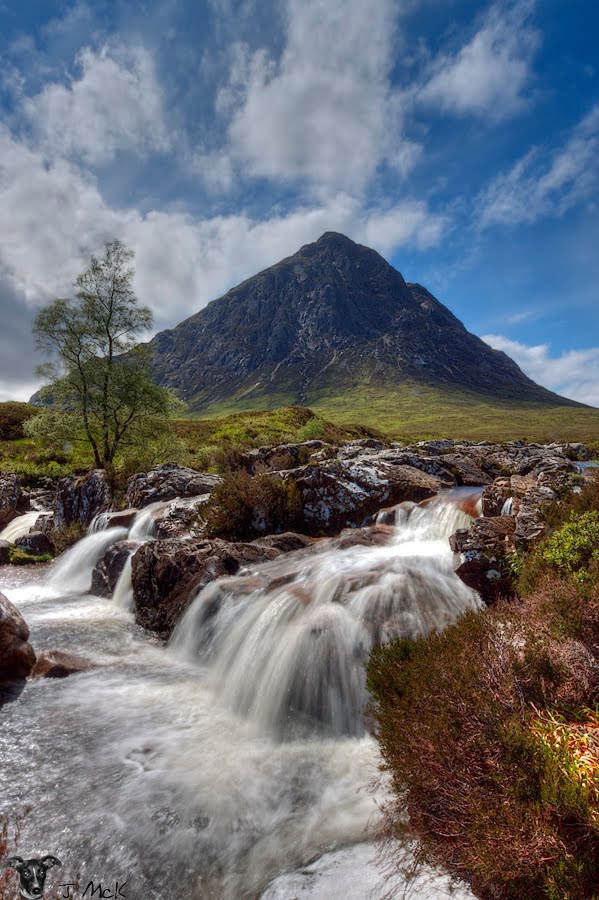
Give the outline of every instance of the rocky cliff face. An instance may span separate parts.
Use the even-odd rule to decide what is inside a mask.
[[[213,403],[238,402],[248,407],[257,405],[308,404],[324,391],[341,392],[361,381],[383,387],[413,381],[461,387],[499,397],[555,403],[570,403],[531,382],[511,359],[468,332],[457,318],[422,286],[409,283],[377,253],[337,233],[326,233],[316,242],[302,247],[297,253],[242,283],[172,330],[159,333],[150,344],[154,352],[153,373],[159,383],[174,389],[198,411]]]

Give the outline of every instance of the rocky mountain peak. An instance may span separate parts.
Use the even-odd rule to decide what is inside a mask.
[[[417,381],[461,387],[494,396],[567,403],[529,380],[513,361],[468,332],[459,320],[422,285],[405,282],[401,274],[374,251],[337,232],[325,232],[319,239],[300,248],[298,252],[241,283],[173,329],[156,335],[151,345],[154,352],[153,374],[159,383],[174,389],[199,412],[216,402],[246,408],[292,404],[309,405],[317,396],[339,394],[364,381],[384,393],[386,387]]]

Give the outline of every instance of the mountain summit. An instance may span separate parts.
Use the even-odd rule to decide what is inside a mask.
[[[214,404],[216,409],[271,408],[282,405],[311,405],[355,391],[357,385],[366,385],[377,397],[406,383],[465,390],[493,398],[565,405],[579,405],[553,394],[531,381],[509,357],[468,332],[461,322],[423,286],[409,283],[375,251],[329,231],[291,256],[250,278],[174,328],[157,334],[150,344],[153,351],[153,375],[159,384],[172,388],[199,413]]]

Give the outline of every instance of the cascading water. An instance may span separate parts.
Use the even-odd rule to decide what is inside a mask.
[[[51,585],[65,593],[84,593],[90,589],[93,568],[110,545],[126,538],[128,529],[117,527],[89,534],[68,550],[54,563],[49,580]]]
[[[467,610],[481,605],[478,596],[455,576],[447,538],[453,531],[470,523],[472,519],[453,504],[441,503],[404,510],[405,518],[392,543],[382,547],[356,547],[343,551],[335,548],[309,556],[303,553],[264,565],[249,575],[219,579],[202,590],[178,625],[171,639],[171,651],[182,659],[197,660],[207,668],[208,681],[227,706],[250,717],[273,734],[290,736],[315,730],[337,735],[359,735],[364,733],[363,710],[367,700],[363,665],[373,647],[395,635],[412,638],[443,628]]]
[[[0,533],[0,539],[8,542],[13,543],[19,538],[29,534],[40,515],[39,511],[24,514],[12,520]]]
[[[126,560],[113,592],[113,601],[118,608],[127,611],[132,611],[134,599],[133,593],[132,572],[132,554]]]
[[[508,497],[504,502],[500,514],[503,516],[511,516],[513,513],[513,497]]]
[[[453,506],[414,507],[388,544],[343,549],[343,542],[322,542],[238,577],[220,579],[201,593],[178,628],[169,652],[147,640],[123,609],[129,575],[124,570],[113,600],[87,596],[93,565],[109,544],[127,537],[127,529],[108,529],[87,536],[55,563],[49,582],[43,572],[0,568],[0,588],[23,610],[35,648],[54,647],[81,654],[98,667],[69,678],[29,682],[19,699],[2,710],[0,807],[13,823],[27,805],[17,853],[34,856],[39,851],[55,853],[64,864],[54,881],[63,883],[78,873],[80,884],[127,882],[125,895],[132,900],[256,900],[279,873],[300,868],[334,848],[346,848],[323,859],[324,885],[300,896],[329,900],[341,860],[349,861],[351,877],[343,883],[343,900],[365,900],[377,879],[365,841],[370,841],[385,787],[374,794],[365,788],[378,774],[377,743],[362,729],[363,661],[370,647],[394,633],[415,635],[446,624],[478,600],[453,574],[446,534],[471,520]],[[417,883],[409,893],[416,900],[449,897],[474,900],[466,888],[449,889],[447,881],[428,871],[426,887]],[[292,874],[264,895],[281,900],[300,895]]]

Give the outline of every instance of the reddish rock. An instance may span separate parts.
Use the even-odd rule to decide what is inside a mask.
[[[30,632],[27,624],[18,610],[4,595],[0,593],[0,680],[22,679],[29,675],[35,664],[36,658],[33,648],[28,642]]]
[[[149,541],[139,547],[132,557],[132,578],[134,594],[136,622],[164,638],[168,637],[188,604],[202,587],[220,576],[237,574],[240,569],[274,559],[281,555],[281,550],[252,543],[236,543],[219,540],[172,540]]]
[[[95,567],[92,574],[91,593],[97,596],[111,597],[113,593],[126,561],[139,546],[138,542],[121,541],[110,545]]]
[[[85,671],[95,667],[93,663],[79,656],[66,651],[56,650],[48,650],[42,652],[38,657],[32,673],[32,678],[38,678],[42,677],[51,678],[63,678],[75,673]]]

